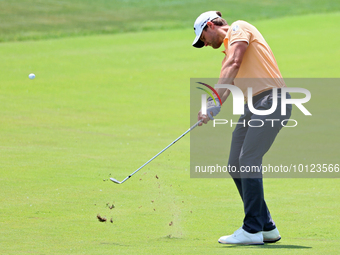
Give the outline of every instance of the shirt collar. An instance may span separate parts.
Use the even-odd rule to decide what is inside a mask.
[[[231,31],[230,26],[225,37],[223,41],[223,43],[225,48],[226,49],[221,52],[224,53],[226,56],[227,54],[228,44]]]

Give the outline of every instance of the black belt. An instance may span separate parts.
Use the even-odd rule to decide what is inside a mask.
[[[253,101],[253,105],[262,98],[267,95],[272,94],[273,90],[272,92],[272,89],[265,91],[255,96],[254,95],[252,99]],[[279,94],[281,93],[281,89],[279,87],[277,90],[278,95]]]

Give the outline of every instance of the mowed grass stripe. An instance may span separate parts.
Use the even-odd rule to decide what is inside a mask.
[[[79,1],[75,0],[62,1],[56,0],[27,0],[7,1],[1,0],[0,5],[0,41],[10,41],[33,40],[95,34],[108,34],[132,31],[164,30],[177,28],[192,28],[194,20],[200,13],[210,10],[219,10],[227,20],[232,21],[239,19],[249,20],[253,21],[295,15],[304,15],[310,13],[332,12],[340,10],[340,5],[337,1],[325,0],[296,1],[290,0],[284,1],[267,1],[263,0],[257,1],[240,0],[236,2],[231,0],[208,2],[197,0],[185,0],[181,1],[173,0],[162,1],[152,0],[135,0],[115,1],[103,0],[96,1],[86,0]]]

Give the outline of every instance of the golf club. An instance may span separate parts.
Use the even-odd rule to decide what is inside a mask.
[[[123,183],[136,173],[145,166],[162,153],[179,140],[183,137],[189,132],[199,125],[202,121],[203,120],[200,120],[192,126],[185,132],[175,140],[166,147],[161,151],[144,164],[123,180],[122,181],[118,181],[118,180],[114,178],[110,178],[110,180],[117,184],[121,184]]]

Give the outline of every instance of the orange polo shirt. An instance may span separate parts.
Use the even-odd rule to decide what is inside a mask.
[[[228,47],[234,43],[239,41],[243,41],[247,42],[248,46],[245,53],[239,70],[235,80],[234,79],[234,84],[242,90],[246,100],[247,94],[247,88],[252,86],[253,92],[253,96],[265,91],[276,87],[279,88],[286,86],[283,80],[274,56],[269,46],[259,31],[252,25],[244,21],[239,20],[231,24],[231,25],[224,40],[225,51],[223,51],[226,55],[222,63],[222,67],[228,57]],[[252,78],[254,79],[247,79]]]

